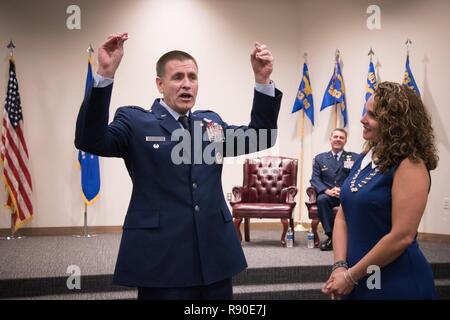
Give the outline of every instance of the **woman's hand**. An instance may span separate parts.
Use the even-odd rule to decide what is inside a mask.
[[[342,267],[343,268],[338,268],[332,272],[329,279],[326,282],[322,288],[323,293],[330,296],[332,300],[338,300],[342,298],[342,296],[347,295],[353,290],[354,286],[350,279],[348,275],[344,275],[345,272],[349,272],[347,269]]]

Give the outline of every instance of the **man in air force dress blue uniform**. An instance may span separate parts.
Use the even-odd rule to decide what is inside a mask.
[[[310,182],[316,189],[317,195],[318,217],[328,238],[320,244],[320,250],[325,251],[333,250],[332,243],[332,234],[334,226],[334,219],[333,208],[340,205],[340,188],[344,181],[348,176],[352,166],[358,155],[356,153],[345,151],[344,147],[347,141],[347,133],[345,129],[337,128],[332,131],[329,139],[331,147],[331,151],[318,154],[314,159],[312,175]]]
[[[77,148],[100,156],[123,158],[133,184],[131,198],[123,227],[123,233],[113,280],[115,284],[138,287],[138,299],[232,299],[231,278],[246,268],[247,264],[228,208],[223,195],[221,179],[223,157],[234,156],[255,151],[273,146],[276,138],[275,132],[282,94],[270,79],[273,68],[273,56],[265,45],[256,44],[251,53],[251,62],[255,77],[255,86],[251,120],[248,126],[231,126],[224,122],[218,114],[212,111],[191,111],[196,99],[198,87],[198,67],[194,58],[183,51],[172,51],[162,55],[157,64],[156,86],[164,98],[155,100],[151,110],[133,106],[120,107],[116,112],[113,121],[108,124],[110,102],[114,76],[123,55],[123,44],[128,38],[127,33],[118,33],[110,36],[100,47],[98,53],[99,64],[92,88],[82,104],[77,120],[75,142]],[[228,147],[229,142],[243,143],[244,148]],[[251,139],[250,131],[255,132],[257,143]],[[229,106],[238,112],[242,106]],[[195,139],[196,133],[200,133],[201,140]],[[189,147],[182,150],[177,150],[182,145]]]

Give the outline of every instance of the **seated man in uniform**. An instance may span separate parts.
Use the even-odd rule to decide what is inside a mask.
[[[332,131],[329,139],[331,147],[331,151],[318,154],[314,159],[312,177],[310,181],[311,185],[317,190],[318,217],[328,238],[320,244],[320,250],[325,251],[332,250],[332,234],[334,223],[333,207],[339,206],[340,202],[340,187],[348,175],[357,155],[356,153],[344,151],[344,147],[347,141],[347,133],[345,129],[337,128]]]

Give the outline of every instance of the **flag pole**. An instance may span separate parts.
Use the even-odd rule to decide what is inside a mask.
[[[85,201],[84,208],[84,216],[83,233],[80,235],[73,235],[74,237],[81,238],[90,238],[96,236],[96,234],[89,234],[88,232],[87,215],[87,205]]]
[[[336,129],[337,127],[338,114],[337,103],[334,103],[334,107],[333,120],[333,129]]]
[[[74,235],[74,237],[83,238],[90,238],[96,236],[96,234],[90,234],[88,233],[87,216],[87,211],[88,213],[87,206],[88,208],[86,201],[84,201],[84,217],[83,234],[79,235]],[[88,59],[91,63],[92,55],[94,52],[94,50],[91,44],[90,44],[86,51],[87,51],[88,55]]]
[[[15,227],[16,213],[14,209],[11,213],[10,231],[10,235],[5,237],[0,237],[0,240],[8,240],[19,239],[24,238],[21,236],[17,236],[14,234],[16,230],[15,231]],[[7,46],[7,47],[10,51],[10,60],[13,60],[14,56],[14,50],[16,47],[12,40],[12,38]]]
[[[300,165],[299,186],[298,191],[299,189],[299,219],[297,224],[295,228],[295,231],[304,231],[301,224],[301,215],[302,209],[301,211],[303,200],[303,169],[304,147],[304,122],[305,115],[303,107],[300,111],[301,112],[301,116],[300,137],[301,138],[300,145],[300,155],[299,159]],[[305,51],[304,56],[304,63],[308,65],[308,63],[307,59],[308,55]]]
[[[300,110],[301,114],[301,124],[300,135],[301,139],[300,150],[300,157],[299,161],[300,166],[299,185],[299,215],[298,226],[300,226],[296,228],[296,231],[302,231],[301,224],[301,211],[303,200],[303,167],[304,145],[304,116],[305,116],[303,108]]]
[[[300,192],[299,199],[299,222],[301,222],[301,214],[302,210],[301,210],[303,202],[303,170],[304,148],[304,123],[305,115],[304,108],[302,108],[301,113],[301,140],[300,161],[300,173],[299,194]],[[308,62],[308,55],[305,51],[304,56],[304,62],[307,66]],[[299,231],[303,228],[299,227]]]
[[[88,236],[88,232],[87,219],[87,205],[85,202],[84,209],[84,229],[83,227],[84,232],[83,234],[85,237]]]
[[[337,128],[338,118],[338,105],[335,101],[334,105],[334,109],[333,124],[335,130]],[[338,65],[340,57],[340,53],[339,49],[336,49],[335,54],[335,71],[334,76],[336,80],[337,76]]]
[[[0,237],[0,240],[8,240],[21,239],[25,237],[21,236],[17,236],[13,233],[15,233],[15,221],[16,215],[15,211],[11,213],[11,222],[10,231],[10,235],[5,237]]]

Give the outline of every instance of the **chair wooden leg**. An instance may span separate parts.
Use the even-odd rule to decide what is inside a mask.
[[[244,229],[245,241],[248,242],[250,241],[250,218],[244,218]]]
[[[283,226],[283,231],[281,237],[281,243],[283,246],[286,245],[286,241],[285,239],[288,227],[288,219],[283,218],[281,219],[280,219]]]
[[[317,247],[320,245],[320,240],[317,229],[318,227],[319,220],[317,219],[312,219],[311,225],[312,231],[314,235],[314,246]]]
[[[240,229],[240,226],[242,222],[242,218],[236,218],[235,217],[234,222],[238,236],[238,237],[241,243],[242,240],[242,237]]]
[[[295,243],[295,236],[294,225],[294,221],[291,217],[289,220],[289,225],[291,228],[293,235],[293,243]]]

